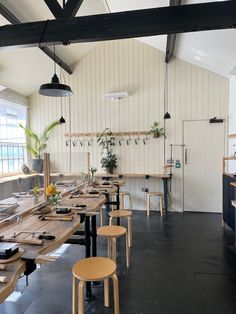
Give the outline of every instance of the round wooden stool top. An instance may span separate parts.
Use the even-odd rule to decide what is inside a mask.
[[[73,265],[72,272],[74,276],[75,277],[81,280],[86,281],[98,281],[103,280],[114,274],[116,271],[116,263],[110,259],[103,257],[93,257],[89,258],[83,259]]]
[[[112,210],[114,211],[110,211],[109,214],[110,217],[118,217],[116,218],[123,217],[128,217],[132,216],[132,212],[129,210]]]
[[[126,228],[121,226],[112,225],[110,226],[106,226],[100,227],[97,229],[97,233],[99,236],[114,237],[119,237],[125,234],[126,234]]]
[[[147,196],[163,196],[163,193],[161,192],[147,192]]]
[[[130,193],[125,191],[121,191],[123,192],[120,192],[120,196],[126,196],[130,195]]]

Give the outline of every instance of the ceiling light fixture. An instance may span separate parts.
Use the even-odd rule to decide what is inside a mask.
[[[165,73],[164,90],[164,111],[165,113],[163,118],[164,120],[171,119],[171,116],[169,112],[168,111],[168,63],[166,63]]]
[[[62,97],[71,96],[73,93],[70,87],[71,86],[69,86],[65,84],[61,84],[58,77],[56,73],[55,51],[55,43],[54,46],[54,74],[50,83],[43,84],[40,86],[39,93],[40,94],[44,96],[58,97]]]

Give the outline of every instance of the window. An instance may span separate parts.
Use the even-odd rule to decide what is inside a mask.
[[[26,122],[26,115],[27,107],[22,105],[16,104],[0,98],[0,174],[12,173],[21,171],[22,164],[26,163],[27,157],[25,146],[26,142],[26,138],[24,132],[18,125],[21,123],[25,126]]]

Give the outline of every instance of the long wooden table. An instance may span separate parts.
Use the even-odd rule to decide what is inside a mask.
[[[41,254],[48,254],[60,246],[72,235],[80,228],[81,220],[81,215],[77,215],[77,210],[73,210],[73,220],[69,221],[57,221],[39,220],[38,215],[34,215],[32,211],[33,205],[31,200],[26,199],[21,201],[19,206],[16,210],[15,216],[19,219],[10,221],[0,221],[0,236],[2,235],[7,238],[12,237],[15,232],[28,231],[39,232],[43,233],[44,232],[50,233],[56,237],[55,240],[44,240],[43,245],[40,246],[24,244],[19,244],[20,249],[26,253],[32,251]],[[27,269],[27,264],[19,257],[17,260],[11,263],[7,264],[7,269],[3,271],[0,271],[0,276],[7,276],[7,283],[0,283],[0,303],[2,303],[13,291],[19,278]],[[106,199],[104,195],[100,195],[99,198],[80,198],[76,201],[87,205],[83,215],[88,216],[87,214],[90,213],[95,212],[105,203]],[[32,235],[26,234],[21,234],[20,237],[27,239],[32,239]],[[69,199],[67,195],[64,199],[65,200]],[[90,237],[89,233],[86,237]]]

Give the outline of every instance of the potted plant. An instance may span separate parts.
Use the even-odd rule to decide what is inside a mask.
[[[59,199],[60,199],[60,192],[58,192],[55,185],[51,183],[50,185],[46,187],[46,194],[49,198],[49,201],[51,205],[55,205],[57,204]]]
[[[49,139],[50,134],[53,129],[58,125],[60,125],[60,121],[54,121],[44,128],[43,132],[39,135],[34,132],[34,131],[27,127],[25,127],[21,124],[18,125],[25,131],[26,136],[30,139],[30,144],[29,142],[26,146],[27,150],[31,153],[34,158],[33,160],[32,158],[32,168],[34,171],[41,172],[43,171],[43,163],[42,154],[45,149],[46,149],[47,145],[46,143]]]
[[[112,146],[116,145],[115,144],[115,137],[113,135],[112,131],[108,128],[107,127],[104,131],[97,136],[97,141],[98,145],[102,147],[102,153],[107,151],[111,150]]]
[[[164,136],[166,138],[165,132],[164,128],[159,126],[159,122],[155,121],[151,126],[150,130],[146,133],[149,135],[153,135],[153,138],[158,138],[162,136]]]
[[[107,173],[113,173],[114,168],[117,168],[117,156],[112,151],[113,147],[115,144],[115,138],[112,132],[109,128],[106,128],[103,132],[98,135],[97,140],[98,145],[101,146],[102,150],[101,154],[102,154],[101,164],[103,169],[105,169]]]
[[[91,173],[91,178],[94,183],[95,181],[95,173],[97,172],[97,168],[92,166],[89,168]]]
[[[110,151],[109,151],[106,156],[102,157],[101,161],[102,169],[103,167],[106,171],[108,173],[112,174],[115,167],[116,169],[117,167],[117,158],[116,154],[114,154]]]

